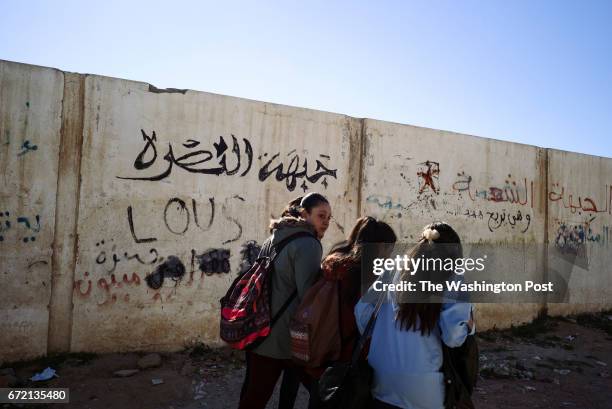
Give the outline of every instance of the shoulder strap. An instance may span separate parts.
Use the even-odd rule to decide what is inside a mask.
[[[359,338],[355,347],[353,353],[351,361],[351,365],[355,365],[361,355],[361,353],[366,342],[371,335],[377,318],[377,316],[384,301],[386,296],[386,292],[380,292],[377,302],[369,320],[363,333]]]
[[[271,261],[274,261],[284,248],[288,244],[292,241],[298,238],[305,237],[311,237],[315,239],[321,245],[320,241],[312,233],[305,231],[300,232],[296,233],[289,236],[280,241],[276,244],[270,246],[270,251],[269,255],[271,255]]]
[[[284,247],[292,241],[298,238],[303,237],[314,237],[321,246],[320,242],[311,232],[301,231],[285,238],[275,245],[271,245],[271,253],[274,253],[270,259],[270,263],[272,264],[276,258],[281,252]],[[297,295],[297,287],[293,292],[283,304],[277,313],[273,316],[271,320],[270,324],[271,328],[275,323],[282,315],[293,301]]]

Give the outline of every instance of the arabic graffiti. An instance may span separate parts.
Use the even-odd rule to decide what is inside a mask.
[[[13,321],[8,321],[2,320],[4,321],[0,321],[0,331],[4,332],[17,333],[28,335],[32,333],[32,329],[34,326],[34,322],[25,320]]]
[[[275,154],[260,168],[258,177],[260,181],[264,181],[273,174],[277,181],[285,180],[287,191],[293,191],[297,185],[299,179],[304,178],[300,187],[305,192],[310,188],[306,182],[314,184],[323,178],[321,184],[326,190],[328,185],[327,176],[336,178],[337,169],[330,169],[317,159],[314,173],[308,175],[308,160],[304,158],[302,164],[300,157],[295,151],[290,151],[287,157],[292,157],[286,166],[279,160],[280,152]],[[331,158],[327,155],[320,154],[320,157],[327,160]],[[266,152],[263,157],[269,156]],[[273,166],[272,163],[280,162]],[[262,156],[258,157],[261,161]]]
[[[20,236],[20,240],[25,243],[35,242],[37,234],[41,231],[41,217],[37,214],[32,218],[24,216],[19,216],[11,220],[11,215],[10,211],[0,212],[0,243],[4,242],[10,230],[14,228],[21,230],[21,233],[17,235]]]
[[[563,253],[568,253],[577,254],[581,251],[581,247],[588,243],[592,243],[605,244],[610,242],[610,231],[609,226],[603,226],[600,233],[595,233],[593,226],[596,217],[594,216],[581,222],[575,223],[569,222],[562,220],[556,219],[557,229],[554,240],[555,246]]]
[[[102,306],[112,304],[117,301],[117,294],[110,293],[112,289],[130,288],[139,286],[141,282],[140,276],[136,273],[132,273],[131,276],[128,274],[123,274],[122,280],[118,280],[115,274],[111,274],[110,278],[110,282],[104,277],[97,280],[96,287],[102,294],[103,298],[96,303],[98,306]],[[88,277],[90,276],[89,272],[84,272],[84,279],[74,280],[73,289],[76,295],[81,299],[88,298],[92,293],[92,280]],[[130,297],[129,293],[125,293],[123,297],[123,302],[129,302]],[[84,291],[82,287],[87,280],[87,286]]]
[[[484,212],[481,210],[466,209],[463,215],[467,218],[470,218],[476,220],[487,220],[487,226],[490,232],[494,232],[503,226],[508,226],[512,229],[518,227],[521,233],[526,233],[530,226],[532,218],[530,214],[524,214],[519,210],[512,212],[504,210],[500,211],[488,211]]]
[[[91,277],[89,272],[85,272],[82,278],[74,281],[73,288],[76,296],[83,300],[94,296],[97,306],[111,305],[120,300],[126,303],[130,302],[130,293],[144,281],[150,289],[155,292],[149,298],[154,301],[169,301],[179,286],[188,288],[194,286],[196,271],[200,272],[199,276],[200,284],[205,276],[210,276],[214,274],[225,274],[230,272],[230,251],[226,249],[211,249],[200,254],[194,249],[190,249],[190,268],[188,272],[180,257],[172,255],[165,258],[157,254],[157,249],[150,249],[149,253],[154,258],[148,259],[137,253],[131,254],[124,251],[123,258],[119,256],[115,245],[102,240],[95,244],[100,247],[111,246],[114,251],[112,257],[108,257],[105,249],[100,252],[96,261],[97,265],[105,265],[104,276],[96,280]],[[117,273],[117,265],[126,270],[135,266],[128,265],[128,261],[137,262],[139,266],[147,268],[145,272]],[[170,278],[170,286],[165,284]],[[183,280],[188,273],[189,279]],[[162,293],[164,289],[171,290]],[[110,259],[112,264],[107,263]]]
[[[498,203],[507,203],[516,204],[524,206],[531,202],[532,209],[534,205],[534,193],[533,180],[528,184],[526,177],[522,181],[518,182],[509,173],[505,180],[504,185],[500,187],[496,186],[489,186],[485,188],[477,188],[473,186],[473,181],[472,176],[467,175],[463,170],[456,175],[458,176],[452,186],[453,191],[460,193],[466,192],[471,200],[475,201],[479,198],[483,200]]]
[[[417,202],[413,202],[407,205],[403,205],[402,203],[394,202],[391,196],[377,195],[371,195],[366,198],[366,202],[376,204],[378,207],[389,210],[408,210],[414,206]]]
[[[177,167],[191,173],[200,174],[238,176],[242,177],[248,174],[251,169],[253,161],[253,148],[249,140],[243,137],[241,142],[232,134],[231,149],[223,136],[219,136],[219,142],[213,144],[213,149],[205,150],[200,148],[201,142],[193,139],[188,139],[178,148],[169,143],[167,150],[162,159],[166,162],[165,168],[144,176],[116,176],[116,178],[126,180],[151,181],[159,181],[171,176],[173,167]],[[309,174],[307,158],[301,159],[294,149],[286,156],[291,158],[286,165],[279,159],[280,152],[273,155],[267,160],[259,170],[258,175],[260,181],[264,181],[273,175],[277,181],[284,181],[288,190],[293,191],[296,187],[299,180],[303,179],[300,187],[305,193],[309,188],[308,183],[313,184],[321,180],[321,185],[326,189],[328,185],[327,177],[337,178],[337,169],[331,169],[321,161],[330,159],[330,155],[320,154],[313,172]],[[152,131],[150,135],[142,129],[140,129],[144,146],[133,161],[133,167],[136,171],[148,173],[148,169],[154,166],[158,158],[158,140],[156,131]],[[184,150],[178,157],[175,152],[179,149]],[[257,159],[267,158],[269,154],[265,153]]]
[[[220,135],[218,143],[213,143],[214,153],[210,150],[198,150],[186,153],[178,157],[175,156],[173,145],[169,142],[167,152],[162,159],[168,163],[167,168],[159,174],[139,177],[116,176],[120,179],[150,181],[161,181],[170,175],[174,165],[188,172],[201,174],[220,175],[224,174],[230,176],[237,174],[246,161],[246,167],[239,176],[245,176],[252,167],[253,153],[251,143],[243,137],[244,151],[243,154],[236,136],[232,135],[232,144],[231,153],[224,138]],[[134,161],[133,166],[138,171],[147,170],[156,162],[158,155],[156,143],[158,139],[154,130],[150,136],[141,128],[142,137],[145,145]],[[199,148],[200,142],[189,138],[181,145],[186,149]],[[233,168],[229,166],[227,157],[231,154],[235,155]],[[215,166],[209,167],[207,162],[215,160]]]
[[[590,197],[584,197],[578,196],[576,204],[574,201],[574,194],[570,193],[566,195],[565,187],[561,186],[560,183],[553,183],[548,196],[549,201],[555,202],[567,209],[569,209],[572,214],[585,212],[586,213],[605,213],[612,214],[612,186],[605,185],[603,192],[605,207],[598,208],[595,200]]]
[[[110,250],[110,258],[105,247],[105,240],[102,240],[96,243],[96,247],[101,249],[95,260],[96,264],[104,266],[104,271],[109,274],[115,272],[118,264],[122,262],[127,262],[134,260],[141,265],[151,265],[163,261],[163,257],[159,256],[158,250],[154,248],[150,248],[146,257],[138,253],[134,253],[130,254],[126,251],[122,252],[117,250],[117,246],[113,243]],[[111,243],[114,241],[111,238]]]

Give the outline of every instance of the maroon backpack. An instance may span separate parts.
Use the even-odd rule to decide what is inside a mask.
[[[250,269],[238,276],[231,285],[224,297],[220,299],[221,307],[220,338],[228,343],[232,348],[242,350],[248,347],[251,348],[263,341],[269,334],[273,325],[284,312],[297,295],[297,288],[288,298],[274,317],[271,317],[271,296],[270,279],[274,269],[274,261],[288,243],[293,240],[302,237],[310,237],[317,238],[310,232],[299,232],[284,239],[275,245],[271,245],[270,240],[262,246],[262,251]]]

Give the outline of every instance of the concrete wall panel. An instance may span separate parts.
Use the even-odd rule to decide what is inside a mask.
[[[51,292],[52,250],[54,232],[63,86],[63,73],[57,70],[0,61],[0,295],[0,359],[7,360],[23,359],[47,354],[48,305]]]
[[[548,309],[551,314],[560,315],[581,312],[597,311],[612,308],[612,247],[610,229],[612,222],[612,159],[555,150],[549,150],[549,178],[548,201],[549,215],[548,232],[550,245],[549,258],[549,278],[566,284],[569,289],[568,304],[549,303]]]
[[[536,243],[544,243],[545,208],[544,193],[545,164],[544,151],[536,147],[481,138],[454,133],[372,120],[367,119],[365,128],[363,180],[361,190],[363,213],[379,217],[391,224],[404,242],[415,243],[420,237],[423,227],[432,221],[443,220],[452,225],[459,234],[463,243],[487,243],[493,245],[510,245],[525,244],[525,256],[518,264],[540,282],[544,276],[543,254],[538,254]],[[482,305],[479,309],[479,328],[503,327],[514,323],[530,321],[543,305],[520,305],[508,305],[504,307]],[[516,314],[507,311],[517,310]]]
[[[200,92],[156,89],[147,84],[88,75],[85,85],[85,102],[82,179],[78,229],[79,249],[74,288],[75,303],[72,349],[94,351],[158,349],[176,349],[196,339],[213,342],[218,339],[218,301],[245,262],[257,253],[256,247],[267,238],[269,218],[277,215],[290,199],[316,190],[329,196],[334,212],[334,221],[323,241],[326,247],[342,238],[356,218],[360,125],[359,121],[340,115],[245,100]],[[156,271],[164,274],[160,289],[145,279]],[[185,275],[173,278],[171,273],[182,269]]]

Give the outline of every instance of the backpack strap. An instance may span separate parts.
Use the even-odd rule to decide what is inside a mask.
[[[271,257],[271,261],[274,261],[284,248],[288,244],[292,241],[298,238],[305,237],[311,237],[315,239],[321,245],[320,241],[311,233],[306,231],[302,231],[291,235],[278,242],[277,244],[271,245],[270,254],[274,253],[275,254]]]
[[[320,245],[321,245],[320,241],[310,232],[302,231],[289,236],[279,242],[275,245],[271,245],[271,251],[275,254],[270,258],[270,263],[273,263],[274,261],[281,252],[285,246],[294,240],[303,237],[310,237],[315,238]],[[272,327],[275,323],[282,315],[297,296],[297,287],[284,303],[276,314],[271,318],[270,327]]]
[[[354,366],[357,362],[360,356],[364,346],[366,342],[371,335],[379,312],[388,292],[384,291],[380,293],[374,309],[362,335],[359,338],[354,348],[352,357],[351,362],[351,366]]]

